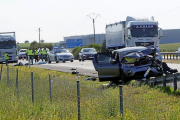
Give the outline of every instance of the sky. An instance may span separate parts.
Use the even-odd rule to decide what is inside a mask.
[[[16,38],[17,42],[22,43],[26,40],[30,40],[28,42],[39,41],[39,27],[40,29],[40,39],[45,40],[46,43],[63,41],[65,37],[70,36],[81,35],[94,34],[93,27],[93,23],[92,19],[95,18],[95,33],[100,34],[105,32],[105,25],[121,21],[125,21],[127,16],[133,16],[151,18],[149,17],[154,16],[155,21],[158,21],[160,28],[165,29],[180,29],[180,0],[0,0],[0,32],[16,32]]]

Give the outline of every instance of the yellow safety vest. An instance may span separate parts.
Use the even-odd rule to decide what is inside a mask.
[[[35,50],[35,55],[38,55],[38,50]]]
[[[42,55],[45,55],[47,54],[47,51],[45,50],[44,49],[42,53],[44,54]]]
[[[8,60],[9,58],[8,54],[6,52],[5,54],[4,57],[5,55],[5,60]]]
[[[28,50],[28,55],[33,55],[33,54],[32,50]]]

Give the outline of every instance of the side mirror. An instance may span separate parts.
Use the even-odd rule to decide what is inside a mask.
[[[114,60],[113,58],[110,62],[110,63],[115,64],[116,62],[115,58]]]
[[[159,38],[162,37],[163,33],[162,34],[162,29],[160,27],[159,32]]]

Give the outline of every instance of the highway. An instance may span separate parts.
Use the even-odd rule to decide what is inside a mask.
[[[50,64],[32,65],[30,66],[32,67],[43,68],[45,69],[58,71],[63,72],[72,73],[72,71],[76,71],[79,72],[79,75],[86,75],[90,77],[98,77],[98,75],[97,71],[95,71],[92,61],[93,60],[87,60],[83,62],[79,62],[79,60],[74,60],[74,62],[72,62],[68,61],[64,63],[62,62],[58,62],[60,63],[53,62]],[[180,64],[167,63],[169,67],[173,69],[178,69],[176,70],[180,71]],[[19,60],[18,62],[28,63],[28,61],[24,60]],[[169,86],[173,87],[173,83],[168,83],[167,86]],[[178,89],[180,89],[180,82],[178,82]],[[13,65],[15,64],[10,64]]]

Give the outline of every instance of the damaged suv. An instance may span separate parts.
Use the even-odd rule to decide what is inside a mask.
[[[157,59],[157,55],[158,55],[155,48],[139,47],[127,47],[125,48],[112,51],[112,53],[100,53],[96,54],[94,59],[93,60],[93,64],[95,69],[98,73],[99,81],[112,81],[115,83],[119,82],[120,79],[123,82],[127,82],[128,80],[135,79],[137,80],[144,79],[151,77],[154,77],[163,75],[162,63],[161,61]]]

